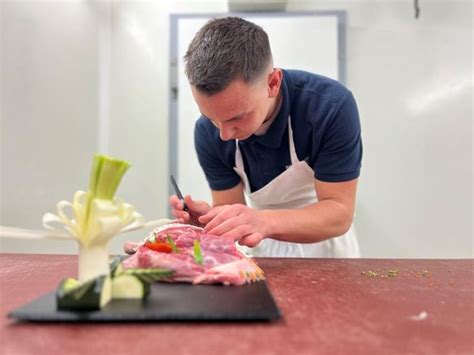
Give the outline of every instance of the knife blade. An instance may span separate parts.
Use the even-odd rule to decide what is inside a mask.
[[[187,212],[189,212],[189,210],[185,202],[184,203],[184,198],[179,188],[173,175],[172,173],[170,176],[171,185],[172,184],[178,198],[182,201],[183,205],[183,210]]]

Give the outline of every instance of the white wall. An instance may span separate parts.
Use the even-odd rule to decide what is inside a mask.
[[[86,188],[92,154],[100,148],[113,155],[130,160],[133,165],[125,177],[118,194],[135,205],[148,219],[167,216],[168,171],[169,13],[222,12],[227,10],[226,1],[194,1],[112,2],[109,8],[99,1],[1,1],[1,154],[1,224],[40,229],[42,213],[53,210],[56,201],[71,198],[75,189]],[[289,1],[287,11],[322,10],[346,10],[348,15],[347,38],[347,84],[357,97],[362,121],[365,157],[358,196],[356,224],[364,257],[472,257],[472,182],[472,3],[468,1],[421,1],[421,18],[414,20],[412,0],[319,1]],[[1,240],[0,250],[11,252],[74,252],[75,248],[66,242],[27,242]],[[141,239],[142,233],[117,237],[112,246],[112,252],[120,252],[123,241],[129,238]],[[104,30],[104,18],[111,24],[110,33]],[[99,67],[106,69],[105,76],[98,75]],[[111,44],[103,46],[108,35]]]
[[[61,1],[21,1],[1,0],[0,5],[1,47],[2,76],[1,81],[1,204],[0,225],[40,229],[43,213],[54,210],[59,200],[72,198],[74,191],[87,188],[93,152],[100,151],[129,160],[133,165],[125,176],[117,194],[133,204],[148,220],[167,217],[168,170],[168,158],[169,16],[170,12],[226,11],[226,2],[159,1],[155,2]],[[74,253],[77,247],[72,242],[54,241],[22,241],[0,238],[0,252],[17,252]],[[143,233],[136,232],[114,238],[110,252],[120,253],[125,239],[143,239]],[[103,48],[108,36],[111,42]],[[104,22],[110,23],[109,33]]]
[[[338,7],[347,8],[349,26],[347,36],[347,83],[358,101],[362,123],[364,146],[364,161],[358,196],[356,226],[363,256],[404,257],[473,257],[472,194],[473,181],[472,168],[473,107],[472,42],[472,1],[420,1],[421,15],[418,21],[414,19],[413,1],[318,1],[318,7],[306,2],[292,2],[291,8],[318,9]]]
[[[89,6],[83,2],[60,3],[24,2],[2,1],[1,6],[1,177],[1,224],[33,228],[40,228],[42,214],[53,208],[58,200],[71,198],[72,192],[87,185],[91,157],[97,147],[97,59],[96,22]],[[37,252],[60,251],[71,252],[75,251],[73,243],[48,241],[40,243],[22,243],[11,240],[0,240],[2,250]]]

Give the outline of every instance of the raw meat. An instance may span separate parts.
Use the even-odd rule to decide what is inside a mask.
[[[236,247],[233,239],[206,234],[202,228],[183,224],[169,224],[169,225],[157,228],[141,243],[126,242],[124,247],[125,252],[132,255],[122,263],[125,268],[167,268],[175,271],[171,279],[166,281],[174,282],[190,282],[196,284],[208,284],[221,283],[227,285],[240,285],[257,280],[264,279],[264,273],[254,261],[239,251]],[[169,244],[171,239],[174,243],[178,252],[164,252],[151,249],[148,243]],[[195,240],[199,241],[202,257],[202,263],[195,262],[194,247]]]

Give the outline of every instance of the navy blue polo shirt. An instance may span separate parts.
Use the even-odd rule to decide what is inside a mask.
[[[282,95],[282,104],[278,114],[266,133],[261,136],[253,135],[244,141],[238,141],[252,192],[258,190],[282,173],[291,162],[289,150],[288,129],[288,117],[291,117],[291,122],[296,151],[299,160],[305,160],[313,170],[315,179],[326,182],[342,182],[357,178],[360,173],[362,154],[361,127],[356,103],[350,91],[338,82],[323,76],[296,70],[283,70]],[[201,115],[195,126],[195,146],[200,164],[212,190],[225,190],[236,186],[242,180],[234,170],[236,146],[235,140],[224,141],[220,139],[219,130],[205,117]]]

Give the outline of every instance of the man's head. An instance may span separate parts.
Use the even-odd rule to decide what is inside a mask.
[[[201,28],[192,41],[185,56],[186,72],[189,81],[192,87],[193,95],[202,114],[208,118],[220,129],[222,140],[237,139],[246,139],[251,135],[261,126],[262,122],[271,116],[275,107],[283,74],[280,69],[273,69],[272,55],[267,34],[262,28],[252,23],[237,17],[228,17],[209,21],[206,25]]]
[[[190,44],[185,57],[186,66],[185,70],[191,85],[204,94],[212,95],[223,90],[233,80],[239,78],[249,84],[257,81],[272,63],[272,58],[268,36],[262,28],[252,23],[237,17],[226,17],[212,20],[202,27]]]

